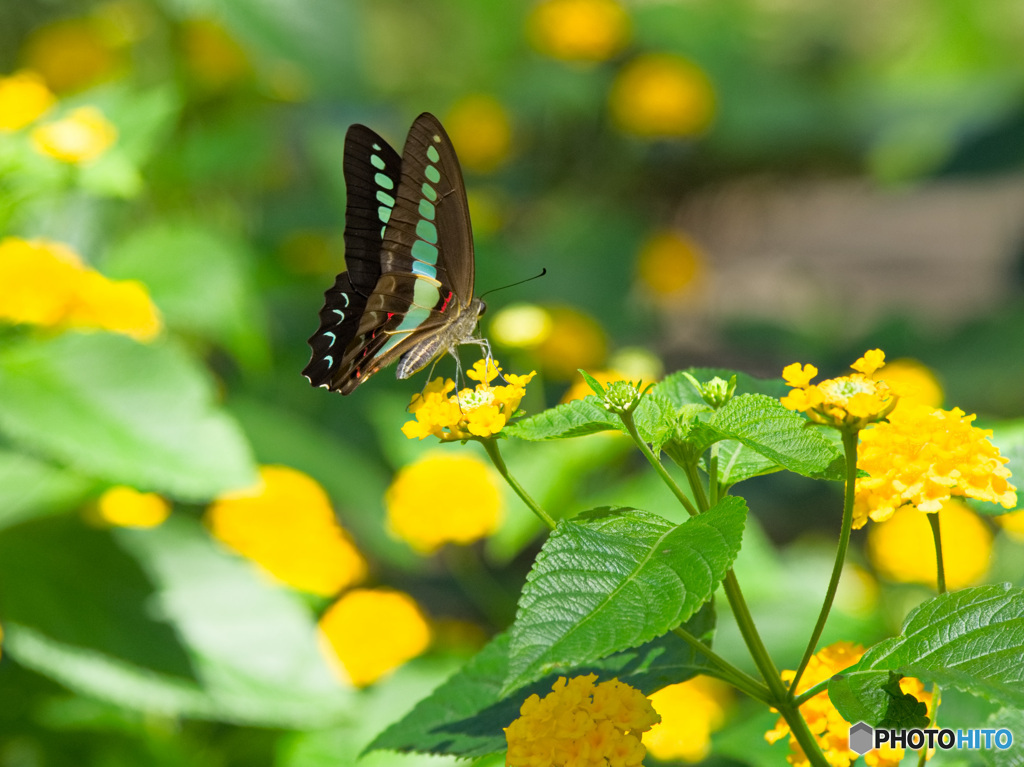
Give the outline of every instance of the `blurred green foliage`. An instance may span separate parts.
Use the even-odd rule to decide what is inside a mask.
[[[166,323],[165,337],[150,347],[113,335],[50,335],[7,326],[0,331],[0,623],[5,631],[0,672],[0,767],[82,765],[271,765],[289,767],[351,764],[372,738],[445,679],[480,643],[441,635],[432,651],[365,692],[335,685],[314,641],[318,601],[269,584],[243,562],[212,545],[198,520],[202,507],[220,493],[248,485],[260,463],[284,463],[314,476],[329,492],[342,523],[373,564],[373,582],[407,590],[435,621],[472,621],[490,634],[507,626],[540,529],[508,493],[509,522],[486,545],[420,558],[385,533],[382,498],[393,472],[427,448],[400,435],[404,406],[421,381],[396,383],[387,372],[346,400],[309,387],[301,377],[323,292],[343,266],[344,183],[341,168],[345,129],[366,122],[398,147],[413,116],[429,109],[444,119],[465,97],[487,94],[504,106],[512,131],[511,151],[495,171],[465,170],[476,223],[478,293],[548,269],[548,276],[488,300],[572,306],[597,318],[613,349],[640,345],[667,352],[666,368],[679,368],[672,307],[656,303],[636,277],[636,256],[652,233],[670,225],[680,202],[716,184],[761,173],[780,178],[854,176],[901,191],[932,180],[1019,173],[1024,162],[1024,22],[1018,0],[917,0],[893,4],[722,0],[625,4],[633,27],[626,47],[592,66],[555,60],[530,47],[527,2],[357,0],[56,2],[0,4],[0,73],[45,64],[62,107],[96,104],[119,131],[118,143],[93,165],[64,168],[31,151],[26,136],[4,136],[0,149],[0,235],[65,241],[107,277],[145,282]],[[911,317],[890,319],[857,338],[835,329],[720,320],[699,361],[743,368],[747,354],[772,375],[793,358],[831,361],[837,369],[870,345],[927,360],[946,381],[951,403],[1004,416],[1020,415],[1024,398],[1019,382],[1024,306],[1014,296],[939,334]],[[803,648],[789,627],[812,621],[820,598],[804,586],[826,578],[830,561],[813,529],[838,525],[838,502],[791,478],[764,479],[786,501],[758,509],[758,489],[747,499],[769,531],[750,520],[736,568],[768,644],[790,666]],[[505,458],[539,501],[567,517],[584,508],[617,503],[657,509],[665,491],[612,440],[590,437],[557,445],[508,445]],[[608,114],[609,88],[627,62],[648,51],[680,54],[704,69],[714,89],[716,117],[705,134],[689,138],[645,139],[620,131]],[[155,530],[96,530],[78,515],[112,483],[160,492],[177,504],[172,520]],[[840,604],[824,637],[871,641],[895,629],[920,589],[889,584],[879,610]],[[776,764],[781,758],[740,715],[720,739],[729,763]],[[998,538],[999,577],[1022,582],[1020,546]],[[566,384],[551,375],[529,410],[556,403]],[[983,721],[989,710],[951,697],[962,725]],[[423,758],[376,751],[364,765],[427,763]],[[497,349],[509,368],[539,364],[529,353]],[[739,647],[735,629],[724,623],[716,640],[723,655]],[[70,24],[71,37],[47,35]]]

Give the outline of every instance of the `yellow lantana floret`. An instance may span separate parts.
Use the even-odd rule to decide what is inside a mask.
[[[343,668],[342,676],[356,686],[366,686],[425,651],[430,644],[431,634],[429,625],[413,599],[405,593],[384,589],[355,589],[346,593],[323,614],[318,625],[330,659],[338,661]]]
[[[390,531],[422,553],[432,553],[446,543],[465,545],[493,533],[501,522],[502,500],[499,486],[490,467],[482,461],[471,456],[454,456],[439,454],[428,456],[400,470],[386,493],[387,524]]]
[[[869,519],[880,521],[887,519],[900,507],[910,505],[923,512],[936,512],[953,496],[967,497],[999,504],[1010,510],[1017,505],[1016,488],[1009,483],[1010,471],[1005,465],[1008,461],[990,441],[992,432],[972,426],[975,416],[956,408],[950,411],[933,409],[916,403],[906,403],[890,414],[887,422],[878,424],[862,433],[858,450],[858,468],[870,476],[857,478],[853,526],[860,527]]]
[[[884,419],[896,405],[898,399],[891,391],[886,383],[869,377],[884,364],[884,352],[876,349],[868,352],[851,366],[856,372],[850,375],[826,380],[813,386],[810,381],[818,372],[814,366],[794,363],[784,369],[783,378],[793,390],[780,400],[787,409],[804,412],[813,422],[841,429],[862,429],[867,425]]]
[[[661,719],[646,697],[638,690],[614,679],[595,686],[596,674],[570,678],[560,677],[552,687],[552,692],[542,698],[535,694],[526,699],[520,710],[521,716],[505,728],[508,749],[506,759],[506,767],[561,767],[567,765],[578,767],[635,767],[641,764],[646,753],[640,737]]]
[[[802,703],[799,710],[829,764],[835,767],[848,767],[858,758],[858,754],[849,748],[848,736],[850,724],[842,717],[829,698],[826,689]],[[796,689],[799,694],[824,681],[859,661],[864,653],[863,646],[846,641],[841,641],[824,648],[811,657]],[[770,744],[789,736],[790,750],[786,760],[795,767],[808,767],[810,762],[785,720],[780,717],[774,728],[764,735]],[[914,696],[931,708],[931,694],[925,692],[919,680],[906,677],[900,681],[901,690]],[[882,754],[874,752],[872,767],[896,767],[903,758],[903,749],[898,749]],[[795,676],[795,671],[785,670],[780,674],[784,682],[791,683]]]
[[[338,523],[326,493],[316,481],[303,473],[285,466],[262,466],[260,470],[260,483],[254,487],[225,495],[212,504],[207,513],[207,523],[215,537],[245,557],[253,561],[276,579],[297,589],[325,596],[330,596],[362,579],[367,571],[365,561]]]
[[[525,387],[536,373],[521,375],[510,374],[504,377],[507,385],[491,387],[491,383],[502,371],[495,359],[479,360],[466,375],[479,382],[474,389],[465,388],[456,395],[450,395],[456,386],[452,380],[436,379],[428,384],[422,393],[413,396],[409,409],[416,415],[416,420],[407,422],[401,429],[408,438],[422,439],[432,434],[443,441],[450,441],[489,437],[500,431],[516,411],[525,393]]]

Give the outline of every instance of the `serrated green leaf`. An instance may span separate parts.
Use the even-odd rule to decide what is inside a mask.
[[[893,729],[900,730],[905,729],[924,728],[929,724],[927,705],[911,694],[903,692],[900,686],[901,675],[890,672],[888,681],[882,688],[888,699],[884,716],[877,726],[881,729]]]
[[[619,418],[607,411],[597,396],[589,395],[581,400],[573,400],[509,425],[503,431],[506,435],[532,441],[537,441],[575,437],[606,431],[616,431],[628,433]],[[661,446],[674,432],[677,419],[677,411],[674,405],[664,397],[657,396],[652,392],[644,396],[633,415],[637,429],[643,439],[660,451]]]
[[[596,396],[589,395],[583,399],[571,401],[508,425],[503,430],[504,434],[526,440],[537,441],[575,437],[611,430],[621,430],[622,426],[618,419],[606,411]]]
[[[703,399],[683,373],[688,373],[702,383],[717,377],[727,381],[733,376],[737,377],[736,395],[757,393],[776,398],[783,396],[790,390],[781,379],[758,379],[744,373],[726,369],[704,368],[692,368],[671,374],[658,383],[652,392],[665,397],[678,407],[689,404],[705,405]]]
[[[78,519],[64,517],[35,520],[0,532],[0,614],[4,615],[5,655],[75,691],[126,707],[173,716],[188,716],[267,726],[301,728],[331,724],[350,708],[351,694],[335,680],[318,650],[316,623],[308,608],[287,590],[269,585],[250,563],[221,551],[196,521],[175,515],[155,529],[101,531],[85,527]]]
[[[829,695],[839,711],[849,722],[864,721],[874,725],[885,717],[890,698],[884,690],[890,671],[948,687],[953,687],[1012,706],[1024,707],[1024,666],[1019,662],[1024,650],[1024,590],[1004,584],[975,587],[940,595],[921,604],[907,617],[901,635],[883,641],[868,650],[858,663],[835,677],[829,684]]]
[[[502,751],[506,746],[503,730],[518,716],[523,701],[533,693],[542,697],[550,691],[559,674],[551,674],[503,699],[500,694],[503,682],[507,675],[510,634],[505,633],[496,637],[461,670],[415,707],[408,715],[385,730],[367,747],[367,751],[380,749],[454,755],[469,758]],[[567,673],[572,676],[596,673],[600,682],[615,678],[649,694],[668,685],[689,679],[705,670],[705,659],[675,635],[669,634],[636,648],[620,652]],[[708,602],[683,626],[692,634],[709,643],[715,620],[713,606]]]
[[[257,480],[249,448],[234,421],[213,406],[213,387],[206,374],[182,349],[169,342],[144,345],[118,335],[68,333],[45,342],[25,341],[0,350],[0,428],[12,439],[85,475],[155,491],[183,500],[206,501],[226,490],[253,484]]]
[[[776,399],[758,394],[736,396],[710,417],[707,422],[697,422],[686,437],[702,451],[719,440],[734,440],[779,467],[810,477],[842,480],[844,476],[844,461],[842,453],[835,443],[800,416],[786,409]],[[731,457],[737,458],[720,479],[729,485],[752,476],[768,473],[770,467],[765,462],[735,452]]]
[[[739,551],[746,511],[744,500],[730,496],[702,515],[676,526],[655,515],[635,510],[594,520],[561,522],[545,544],[524,587],[512,633],[510,672],[504,688],[508,692],[531,682],[560,667],[571,668],[649,641],[685,621],[710,597]]]
[[[0,529],[35,517],[64,512],[77,507],[95,488],[96,482],[22,454],[0,449]]]

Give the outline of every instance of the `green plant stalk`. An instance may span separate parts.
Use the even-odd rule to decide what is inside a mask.
[[[734,573],[730,568],[722,583],[741,633],[754,661],[766,683],[769,694],[768,704],[776,708],[789,726],[792,734],[800,745],[813,767],[829,767],[806,723],[796,707],[789,698],[789,692],[757,631]],[[639,434],[631,413],[624,413],[619,415],[627,431],[651,465],[691,516],[696,516],[700,513],[668,473],[658,458]],[[702,511],[708,508],[707,496],[697,474],[695,466],[683,467]]]
[[[791,699],[808,664],[815,651],[833,605],[846,557],[852,529],[855,493],[857,449],[859,434],[858,430],[843,430],[842,435],[846,467],[846,474],[842,525],[832,573],[820,613],[790,687],[790,695]]]
[[[556,527],[556,522],[526,491],[510,473],[499,451],[496,438],[491,437],[479,440],[496,468],[504,479],[529,508],[553,531]]]
[[[676,628],[671,631],[699,653],[707,658],[716,667],[719,677],[756,700],[771,705],[771,696],[766,686],[720,656],[689,632],[682,628]]]
[[[939,594],[946,593],[947,589],[945,575],[940,524],[938,512],[926,514],[932,530],[936,557],[936,562],[937,590]]]
[[[654,453],[640,435],[637,429],[631,413],[621,413],[620,417],[629,434],[648,462],[691,516],[697,516],[698,512],[690,500],[674,480]]]
[[[818,694],[826,690],[830,679],[825,679],[802,693],[795,696],[793,701],[795,706],[799,707]]]

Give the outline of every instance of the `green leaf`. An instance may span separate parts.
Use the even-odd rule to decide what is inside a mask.
[[[506,435],[532,441],[571,438],[606,431],[616,431],[628,433],[618,417],[608,412],[596,395],[589,395],[581,400],[573,400],[511,424],[502,431]],[[641,437],[658,449],[674,432],[677,419],[676,407],[664,397],[656,396],[652,391],[643,397],[633,416]]]
[[[290,591],[269,585],[250,563],[221,551],[196,521],[176,515],[155,529],[101,531],[87,528],[77,519],[65,517],[37,520],[0,532],[0,612],[4,617],[4,652],[20,663],[80,693],[142,711],[279,727],[318,727],[335,721],[349,708],[350,694],[333,677],[318,648],[316,624],[308,608]]]
[[[678,407],[685,405],[705,405],[702,397],[683,373],[688,373],[702,383],[717,377],[727,381],[734,375],[737,379],[736,394],[760,393],[776,399],[783,396],[790,390],[781,379],[758,379],[744,373],[726,369],[704,368],[691,368],[685,371],[681,371],[671,374],[658,383],[653,392],[668,399]]]
[[[0,350],[0,430],[16,441],[78,472],[114,483],[122,483],[189,501],[205,501],[226,490],[253,484],[257,479],[248,446],[234,421],[213,406],[213,384],[189,356],[171,342],[143,345],[119,335],[67,333],[45,342],[27,341]]]
[[[103,263],[104,272],[114,278],[139,280],[145,283],[170,328],[221,343],[246,363],[264,366],[269,358],[263,309],[252,298],[257,294],[247,265],[253,260],[243,242],[225,236],[197,223],[187,221],[161,222],[136,229],[108,253]]]
[[[776,399],[758,394],[736,396],[704,422],[696,423],[687,436],[702,451],[719,440],[733,440],[767,460],[761,460],[734,447],[728,448],[726,471],[719,478],[727,485],[781,468],[809,477],[843,480],[844,474],[844,458],[836,443],[808,424],[804,418],[786,409]]]
[[[900,635],[883,641],[868,650],[858,663],[833,678],[829,685],[829,695],[839,711],[849,722],[864,721],[874,726],[886,716],[891,697],[885,690],[891,672],[958,689],[1012,706],[1024,707],[1024,666],[1019,662],[1024,650],[1024,590],[1004,584],[975,587],[940,595],[921,604],[908,616]]]
[[[95,482],[23,454],[0,450],[0,529],[10,526],[34,517],[64,512],[77,507],[95,490]]]
[[[510,668],[504,689],[509,692],[559,668],[572,668],[652,640],[689,618],[712,594],[739,551],[746,511],[744,500],[730,496],[702,515],[676,526],[653,514],[634,510],[589,520],[561,522],[545,544],[524,587],[512,633]]]
[[[1003,750],[995,749],[986,749],[977,753],[989,767],[1022,767],[1024,763],[1024,737],[1020,737],[1024,730],[1024,709],[1007,707],[994,712],[986,721],[985,728],[995,730],[1006,729],[1015,735],[1013,743],[1008,749]]]
[[[900,686],[901,675],[890,672],[888,681],[882,688],[888,698],[885,715],[877,726],[881,729],[893,729],[900,730],[926,727],[930,723],[926,704],[911,694],[903,692]]]
[[[606,393],[603,386],[592,376],[583,369],[579,369],[578,371],[595,395],[599,397],[604,397]]]
[[[508,673],[510,634],[505,633],[496,637],[462,669],[415,707],[408,715],[385,730],[366,749],[384,749],[476,757],[505,750],[506,744],[502,729],[518,717],[522,702],[532,694],[547,695],[560,674],[551,674],[508,697],[501,698],[502,684]],[[649,694],[671,684],[689,679],[705,670],[704,659],[672,633],[635,648],[620,652],[562,675],[574,676],[595,673],[601,682],[615,678]],[[692,634],[709,643],[715,620],[713,607],[709,602],[683,626]]]
[[[538,441],[581,436],[609,430],[622,430],[621,423],[600,404],[600,400],[595,395],[589,395],[583,399],[571,401],[518,421],[505,427],[502,432],[509,436],[532,441]]]

